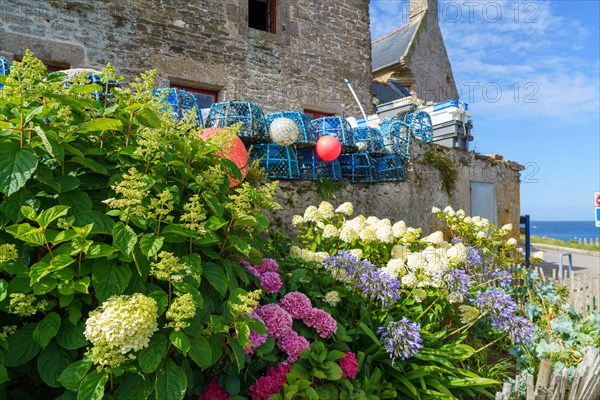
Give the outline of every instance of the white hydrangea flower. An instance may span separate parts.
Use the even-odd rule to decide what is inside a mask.
[[[487,236],[485,232],[481,231],[479,231],[476,236],[478,238],[486,238]]]
[[[342,204],[335,210],[335,213],[343,214],[349,216],[353,214],[353,206],[351,202],[346,202]]]
[[[399,238],[403,236],[406,232],[407,226],[406,228],[406,223],[403,221],[398,221],[392,226],[392,230],[394,235],[394,237]]]
[[[473,222],[471,217],[468,216],[464,218],[463,221],[464,222],[467,224],[472,224]]]
[[[322,234],[323,238],[335,238],[339,237],[340,232],[339,231],[334,225],[330,224],[329,224],[324,227],[323,232]]]
[[[297,246],[291,246],[289,252],[290,257],[295,258],[301,258],[301,256],[302,250]]]
[[[456,211],[456,215],[462,217],[466,216],[465,215],[465,211],[462,209],[458,209],[460,210]]]
[[[358,240],[359,236],[358,232],[355,230],[351,224],[347,223],[343,225],[339,235],[340,240],[341,240],[346,243],[351,243],[357,240]]]
[[[532,257],[537,259],[541,259],[543,260],[544,255],[543,251],[539,251],[535,252],[532,256]]]
[[[319,206],[318,210],[321,215],[324,219],[328,219],[333,218],[334,214],[334,210],[333,206],[329,203],[325,201],[322,201]]]
[[[317,222],[321,221],[322,217],[322,216],[316,206],[310,206],[305,210],[304,217],[303,215],[304,222]]]
[[[363,255],[363,250],[361,249],[352,249],[348,251],[351,254],[355,257],[359,259],[359,260],[362,259]]]
[[[434,213],[440,213],[441,211],[441,209],[437,207],[433,206],[435,207],[432,207],[431,212]]]
[[[359,232],[359,236],[361,240],[365,243],[369,243],[374,241],[377,240],[376,230],[372,226],[368,226],[363,229],[363,230]]]
[[[376,230],[376,234],[377,238],[380,242],[387,243],[391,243],[394,241],[394,237],[392,229],[392,227],[388,225],[384,224],[378,224],[378,226]]]
[[[444,242],[444,237],[443,232],[439,231],[437,231],[432,233],[428,236],[424,238],[425,242],[433,244],[440,244]]]
[[[153,298],[138,293],[133,295],[114,296],[105,301],[99,308],[91,312],[87,320],[84,335],[90,342],[114,349],[122,354],[132,351],[137,351],[147,346],[153,333],[158,330],[157,317],[157,304]]]
[[[405,269],[405,265],[403,261],[399,259],[390,259],[387,264],[386,267],[381,268],[381,271],[393,277],[399,277],[403,275],[404,275]]]
[[[331,306],[334,307],[338,304],[341,300],[337,291],[330,291],[324,296],[324,301]]]
[[[412,253],[408,255],[406,263],[408,267],[411,271],[415,271],[419,269],[425,268],[427,263],[426,257],[421,253],[419,252],[415,252],[417,253]]]
[[[405,260],[407,256],[408,250],[407,246],[403,245],[394,245],[391,251],[391,255],[392,259],[396,259]]]
[[[482,219],[481,218],[480,216],[476,216],[472,217],[472,222],[475,224],[480,223]]]
[[[509,238],[507,242],[507,245],[514,246],[518,245],[517,244],[517,240],[514,238]]]
[[[467,250],[464,244],[462,243],[457,243],[449,249],[447,250],[446,255],[449,259],[454,259],[458,262],[462,262],[466,260],[467,258]]]
[[[416,275],[413,273],[409,273],[401,277],[401,282],[404,287],[415,287],[418,281]]]
[[[363,216],[358,216],[350,220],[345,223],[357,232],[359,232],[363,230],[367,225]]]
[[[410,242],[414,241],[418,238],[420,234],[420,230],[418,229],[412,228],[408,228],[403,236],[403,237],[406,242]]]
[[[380,219],[374,216],[370,216],[365,220],[366,224],[371,226],[375,226],[379,223]]]
[[[328,259],[329,255],[327,252],[317,252],[315,253],[314,254],[314,261],[319,262],[323,262],[327,257]]]
[[[450,212],[454,213],[454,211],[452,207],[451,206],[447,206],[443,211],[444,213],[449,214]]]
[[[510,224],[506,224],[502,226],[501,230],[506,231],[512,231],[513,227],[512,224],[508,223]]]
[[[295,214],[292,218],[292,225],[297,226],[301,225],[304,223],[304,219],[302,216]]]

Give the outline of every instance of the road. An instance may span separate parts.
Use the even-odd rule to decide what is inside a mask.
[[[573,274],[590,274],[594,276],[600,276],[600,252],[596,255],[591,255],[572,252],[573,270]],[[562,252],[568,252],[567,248],[563,251],[544,249],[539,249],[544,252],[544,260],[541,265],[546,273],[552,274],[552,270],[555,269],[558,274],[559,262],[559,257]],[[568,258],[566,255],[563,259],[563,266],[566,271],[568,267]],[[537,250],[535,244],[532,244],[532,254]]]

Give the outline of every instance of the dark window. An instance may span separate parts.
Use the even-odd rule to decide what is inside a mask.
[[[323,117],[333,116],[334,114],[317,111],[308,109],[304,109],[304,113],[308,115],[312,120],[317,119]]]
[[[49,62],[42,60],[46,68],[47,73],[51,73],[63,70],[69,69],[71,67],[67,64]],[[13,60],[21,62],[24,56],[20,55],[15,55]]]
[[[218,102],[218,92],[209,90],[201,89],[179,85],[171,84],[171,88],[176,88],[184,90],[190,93],[195,97],[200,109],[210,108],[212,104]]]
[[[249,27],[272,33],[276,33],[276,0],[248,0],[248,19]]]

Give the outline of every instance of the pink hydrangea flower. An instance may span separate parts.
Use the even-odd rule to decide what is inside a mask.
[[[220,386],[216,377],[214,377],[209,383],[206,387],[201,395],[200,394],[199,400],[212,400],[216,399],[221,400],[228,400],[230,397],[229,393],[227,392]]]
[[[263,259],[263,263],[261,266],[257,266],[255,267],[260,274],[262,274],[266,272],[278,272],[278,267],[277,263],[273,260],[271,259],[265,258]]]
[[[342,378],[348,378],[355,379],[358,369],[358,365],[355,353],[349,351],[345,352],[346,356],[338,360],[338,363],[341,368],[343,372]]]
[[[276,304],[268,304],[259,307],[254,311],[262,320],[269,334],[277,339],[286,335],[292,330],[292,326],[293,320],[289,313]]]
[[[309,313],[312,309],[312,305],[310,300],[307,296],[302,293],[298,292],[292,292],[287,294],[281,299],[279,303],[281,307],[285,310],[295,319],[303,319],[308,316]]]
[[[334,318],[330,314],[323,310],[315,308],[313,308],[303,320],[306,325],[315,329],[319,335],[323,338],[327,338],[332,336],[337,330],[337,324]]]
[[[277,342],[279,349],[283,351],[288,355],[288,359],[286,361],[287,364],[293,364],[304,350],[309,350],[310,346],[308,340],[304,337],[300,335],[293,330],[286,335],[280,338]]]
[[[265,289],[268,294],[274,294],[280,291],[283,284],[279,273],[275,272],[268,271],[264,273],[259,277],[261,286]]]
[[[250,329],[250,334],[249,338],[251,343],[250,347],[245,348],[245,354],[253,354],[253,349],[257,348],[266,342],[268,338],[268,334],[260,334]],[[254,312],[248,315],[251,318],[256,319],[264,323],[264,321]]]
[[[266,375],[256,380],[254,384],[249,387],[249,394],[252,400],[266,400],[282,391],[284,386],[287,382],[286,374],[290,371],[292,365],[280,364],[277,366],[273,366],[268,369]]]

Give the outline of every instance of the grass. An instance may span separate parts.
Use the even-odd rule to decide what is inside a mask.
[[[531,236],[531,242],[534,243],[551,245],[570,248],[577,249],[592,251],[600,252],[600,247],[595,244],[589,244],[578,243],[574,240],[568,241],[556,240],[558,239],[544,238],[535,236]],[[524,235],[521,235],[521,242],[525,241]]]

